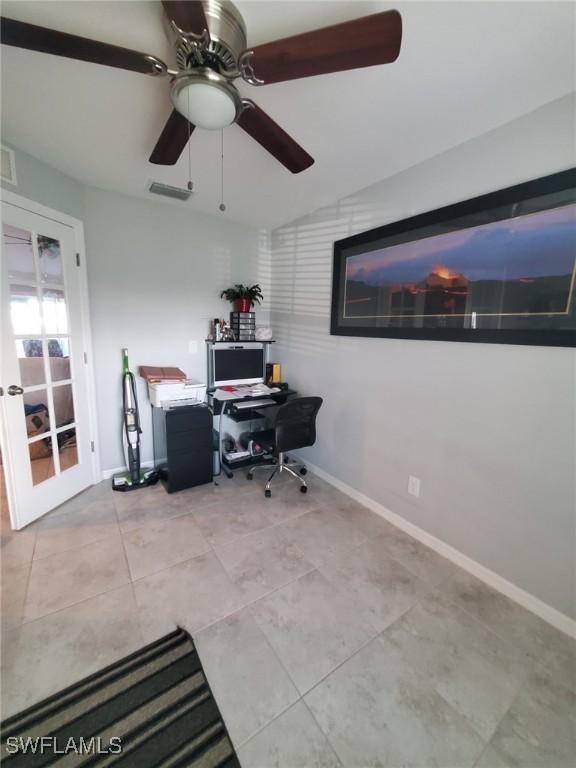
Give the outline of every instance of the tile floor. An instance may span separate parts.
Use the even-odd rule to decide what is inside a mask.
[[[575,645],[570,639],[310,474],[309,493],[303,496],[288,478],[277,485],[272,499],[264,499],[259,479],[249,482],[242,476],[168,496],[160,486],[127,494],[113,493],[106,482],[90,489],[22,532],[10,532],[5,509],[2,522],[2,716],[19,710],[114,661],[181,624],[192,633],[212,687],[244,768],[398,768],[403,767],[468,768],[557,768],[574,764],[576,720]]]

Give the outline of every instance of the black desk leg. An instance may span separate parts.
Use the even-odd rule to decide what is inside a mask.
[[[233,472],[229,468],[225,466],[223,459],[222,441],[223,431],[223,420],[225,416],[226,410],[226,402],[223,402],[221,406],[221,410],[219,418],[218,430],[219,436],[219,455],[220,471],[224,471],[224,472],[228,479],[233,479]]]

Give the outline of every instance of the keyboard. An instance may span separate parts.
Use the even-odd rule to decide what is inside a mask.
[[[238,410],[251,409],[269,406],[276,405],[275,401],[269,398],[265,398],[263,399],[256,399],[241,401],[234,403],[234,407]]]

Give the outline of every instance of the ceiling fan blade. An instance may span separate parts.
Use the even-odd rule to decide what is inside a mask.
[[[1,16],[0,21],[0,40],[3,44],[40,52],[148,74],[164,74],[168,71],[166,65],[155,57],[137,51],[34,25]]]
[[[208,25],[201,0],[162,0],[162,4],[168,17],[184,32],[191,32],[200,35],[204,29],[208,30]]]
[[[295,174],[305,170],[314,163],[314,159],[299,145],[270,117],[252,101],[242,100],[245,107],[237,123],[244,130],[289,170]]]
[[[255,47],[250,61],[256,77],[267,83],[274,83],[324,74],[390,63],[398,57],[402,38],[402,22],[400,14],[395,9],[279,40]]]
[[[187,121],[185,117],[175,110],[173,110],[162,132],[150,157],[149,162],[162,165],[173,165],[177,162],[189,139],[189,137],[196,127]]]

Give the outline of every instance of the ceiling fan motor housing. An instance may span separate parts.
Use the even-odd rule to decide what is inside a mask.
[[[210,39],[205,52],[217,59],[220,66],[224,72],[237,70],[237,65],[240,54],[246,49],[247,45],[246,27],[242,15],[230,0],[203,0],[202,4],[207,22]],[[178,66],[180,70],[190,69],[190,58],[193,53],[193,49],[187,41],[177,37],[175,43]],[[190,30],[182,30],[186,33]],[[210,61],[206,62],[210,66]]]

